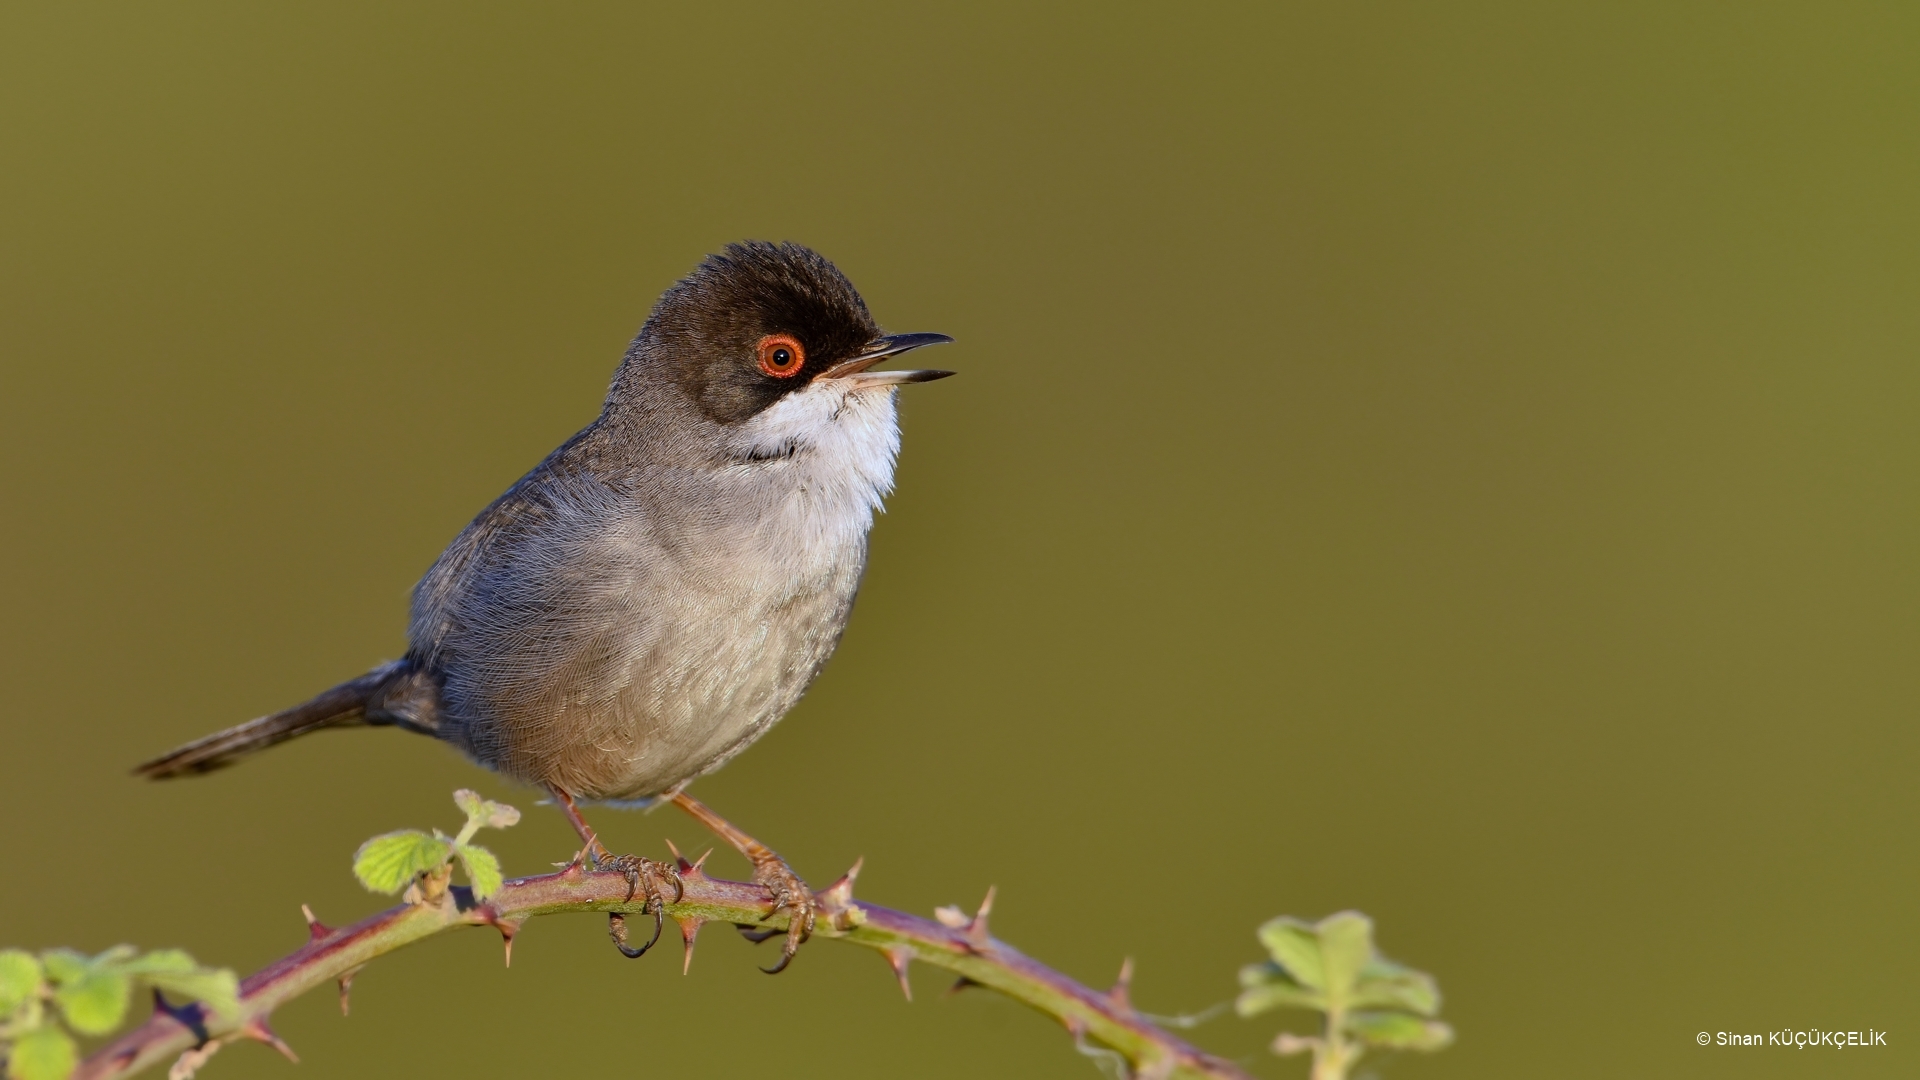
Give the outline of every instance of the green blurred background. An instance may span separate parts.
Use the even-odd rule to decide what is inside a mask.
[[[905,458],[841,654],[787,723],[697,791],[823,883],[864,854],[863,895],[920,913],[1000,887],[1000,936],[1096,985],[1134,955],[1142,1008],[1173,1014],[1227,999],[1264,917],[1366,909],[1388,953],[1438,974],[1461,1041],[1440,1056],[1386,1060],[1390,1077],[1903,1077],[1916,1073],[1916,428],[1920,399],[1920,19],[1910,4],[1114,6],[596,5],[10,5],[0,19],[0,686],[0,944],[177,946],[246,971],[301,942],[300,902],[341,923],[380,907],[347,872],[354,846],[375,831],[458,822],[448,792],[466,784],[530,808],[534,797],[428,741],[382,731],[316,737],[196,783],[136,783],[127,767],[182,740],[290,703],[400,652],[409,586],[473,513],[597,411],[610,371],[658,292],[727,240],[791,237],[835,258],[889,329],[954,334],[938,360],[962,377],[905,393]],[[713,931],[685,979],[673,954],[628,964],[585,917],[534,923],[505,971],[492,934],[453,935],[388,958],[360,978],[350,1020],[320,993],[281,1014],[306,1080],[433,1071],[478,1077],[618,1068],[658,1076],[1096,1076],[1056,1025],[990,995],[942,998],[929,971],[908,1006],[875,954],[817,943],[779,980],[755,972],[767,954]],[[1886,1029],[1890,1047],[1845,1053],[1696,1047],[1697,1030]],[[573,847],[556,813],[542,808],[496,843],[512,872],[536,873]],[[1264,1053],[1273,1018],[1213,1020],[1192,1037],[1275,1078],[1305,1073]],[[600,813],[616,848],[707,844],[681,816]],[[207,1076],[294,1075],[252,1045],[214,1061]]]

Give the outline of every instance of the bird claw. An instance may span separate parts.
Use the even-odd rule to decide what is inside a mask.
[[[660,938],[663,926],[663,919],[656,908],[654,930],[648,941],[637,948],[628,945],[628,933],[624,914],[619,912],[610,912],[608,916],[609,922],[609,936],[617,950],[629,959],[636,959],[644,955]]]
[[[818,900],[804,882],[783,859],[771,854],[764,858],[754,860],[753,880],[768,890],[772,905],[767,913],[769,917],[784,910],[789,914],[787,930],[742,930],[743,935],[756,942],[784,932],[786,936],[780,960],[773,967],[761,969],[769,974],[778,974],[788,966],[800,946],[810,938],[815,926],[819,910]]]
[[[653,933],[647,943],[636,948],[629,945],[624,912],[609,912],[609,936],[618,950],[629,959],[636,959],[645,954],[659,939],[663,930],[665,901],[662,883],[672,883],[676,904],[684,898],[684,884],[677,867],[628,854],[596,859],[596,870],[621,873],[628,885],[626,900],[630,902],[636,894],[644,894],[643,912],[651,912],[655,922]]]

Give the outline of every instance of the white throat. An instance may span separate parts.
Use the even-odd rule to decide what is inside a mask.
[[[722,482],[736,496],[755,508],[756,527],[765,531],[757,543],[763,550],[784,552],[809,569],[825,569],[821,562],[835,562],[862,545],[885,496],[890,493],[900,443],[895,386],[858,388],[841,379],[816,380],[735,427],[729,448],[736,462],[724,468]]]

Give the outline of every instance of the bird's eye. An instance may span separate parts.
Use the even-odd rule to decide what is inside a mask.
[[[798,374],[805,363],[805,351],[799,341],[790,335],[777,334],[762,338],[757,348],[759,366],[766,374],[779,378],[789,378]]]

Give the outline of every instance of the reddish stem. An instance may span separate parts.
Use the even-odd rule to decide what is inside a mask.
[[[223,1041],[246,1038],[277,1042],[266,1022],[278,1005],[324,983],[347,979],[373,958],[456,926],[493,925],[510,941],[522,920],[536,915],[595,911],[642,912],[645,898],[627,900],[628,884],[620,874],[588,872],[576,865],[558,873],[509,881],[487,902],[475,903],[468,889],[454,886],[436,901],[396,906],[343,928],[314,933],[302,947],[242,981],[238,1016],[218,1017],[199,1004],[157,1012],[144,1023],[88,1057],[73,1075],[74,1080],[98,1080],[129,1075],[195,1048],[206,1038]],[[1132,1008],[1123,984],[1108,992],[1095,991],[989,937],[983,917],[955,927],[852,899],[850,875],[818,895],[824,912],[820,934],[881,950],[898,971],[913,958],[953,971],[966,983],[997,990],[1056,1018],[1082,1043],[1092,1040],[1120,1053],[1140,1077],[1202,1077],[1249,1080],[1236,1065],[1205,1053],[1151,1023]],[[721,921],[784,928],[785,913],[766,914],[766,891],[756,884],[715,879],[682,860],[685,895],[666,912],[681,923],[688,949],[702,922]]]

